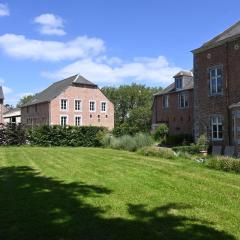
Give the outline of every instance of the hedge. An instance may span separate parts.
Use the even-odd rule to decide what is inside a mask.
[[[87,147],[94,147],[101,146],[101,140],[98,136],[102,132],[107,130],[102,127],[88,126],[74,127],[70,126],[68,127],[64,127],[56,125],[52,126],[44,125],[43,126],[39,126],[32,128],[34,129],[29,129],[28,134],[28,139],[31,145],[46,146],[72,146],[76,147],[80,146]]]
[[[172,149],[176,152],[182,152],[192,154],[199,154],[200,150],[201,150],[201,146],[193,144],[189,145],[191,146],[181,146],[173,147]]]

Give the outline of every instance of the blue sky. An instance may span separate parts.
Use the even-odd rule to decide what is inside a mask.
[[[192,55],[190,51],[224,30],[231,25],[240,20],[239,14],[240,2],[236,0],[220,1],[214,0],[204,0],[200,1],[186,0],[177,1],[171,0],[166,1],[154,0],[70,0],[66,1],[52,0],[31,1],[27,0],[18,1],[14,0],[0,1],[0,82],[4,87],[5,94],[7,103],[14,104],[22,96],[29,93],[35,93],[43,89],[56,80],[78,73],[101,86],[125,84],[135,82],[153,86],[165,86],[171,82],[172,75],[181,69],[192,69]]]

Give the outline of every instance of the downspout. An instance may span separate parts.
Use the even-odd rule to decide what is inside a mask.
[[[226,71],[224,72],[225,74],[226,82],[225,80],[226,97],[226,103],[228,119],[227,121],[228,135],[228,143],[230,146],[231,138],[231,128],[230,124],[231,118],[229,107],[229,82],[228,84],[229,78],[229,44],[227,41],[226,46]]]

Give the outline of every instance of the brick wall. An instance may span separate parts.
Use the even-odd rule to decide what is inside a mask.
[[[75,125],[75,116],[82,116],[82,125],[104,126],[110,129],[114,129],[114,106],[98,88],[90,88],[84,87],[70,86],[63,92],[57,97],[51,101],[50,105],[50,109],[51,115],[50,120],[51,124],[60,124],[60,116],[68,116],[68,125]],[[68,104],[67,111],[61,111],[60,107],[60,103],[61,99],[67,99]],[[74,104],[77,99],[82,101],[82,111],[75,111]],[[89,112],[89,101],[92,100],[96,102],[96,112]],[[100,105],[102,101],[107,102],[107,107],[106,112],[101,112]]]
[[[163,105],[163,97],[162,95],[158,96],[155,96],[153,107],[153,116],[152,120],[153,120],[152,124],[158,124],[162,122],[166,122],[168,124],[169,128],[169,134],[172,135],[183,134],[187,134],[192,135],[193,133],[193,90],[187,90],[182,92],[188,92],[189,96],[189,107],[185,108],[180,108],[178,103],[179,93],[180,92],[169,93],[169,104],[169,108],[164,110]]]
[[[229,105],[240,101],[240,70],[239,66],[240,62],[240,50],[235,47],[236,43],[240,43],[239,39],[235,41],[226,43],[223,45],[203,51],[194,54],[194,110],[194,115],[195,123],[194,127],[195,131],[195,138],[196,138],[203,133],[208,133],[209,139],[211,134],[210,127],[210,116],[217,113],[223,117],[224,124],[223,141],[212,141],[214,145],[225,145],[232,144],[232,127],[231,114],[229,109]],[[215,66],[222,66],[223,72],[223,94],[219,96],[210,96],[209,91],[209,74],[208,69]]]

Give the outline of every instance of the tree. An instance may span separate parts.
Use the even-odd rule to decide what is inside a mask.
[[[115,106],[115,132],[117,132],[117,135],[128,134],[133,134],[140,131],[149,131],[151,124],[151,118],[152,114],[151,110],[153,99],[153,94],[161,90],[161,88],[147,87],[145,85],[135,84],[130,85],[124,85],[117,87],[108,87],[102,88],[103,93],[112,101]]]
[[[28,95],[21,97],[21,98],[18,102],[16,106],[19,107],[20,107],[30,101],[34,96],[35,95]]]

